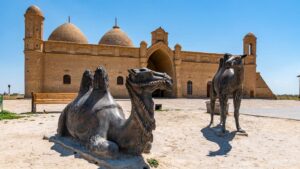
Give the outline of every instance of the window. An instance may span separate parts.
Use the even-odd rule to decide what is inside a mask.
[[[71,84],[71,76],[69,75],[64,75],[63,78],[63,84]]]
[[[252,89],[250,92],[250,98],[254,98],[254,91]]]
[[[252,55],[253,53],[252,49],[253,51],[252,46],[251,42],[248,46],[248,55]]]
[[[122,76],[118,76],[117,79],[117,85],[123,85],[124,83],[123,77]]]
[[[192,81],[188,81],[187,84],[187,95],[192,95]]]

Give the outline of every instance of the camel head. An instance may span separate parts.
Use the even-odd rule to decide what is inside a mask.
[[[131,87],[135,93],[140,94],[148,94],[152,95],[152,91],[153,92],[158,89],[163,90],[168,90],[168,91],[172,90],[172,80],[170,76],[165,73],[163,73],[157,72],[146,68],[142,68],[140,69],[130,69],[128,70],[129,74],[129,77],[127,77],[127,82]]]
[[[239,68],[243,67],[243,63],[242,60],[248,55],[234,55],[226,53],[224,56],[225,68]]]
[[[154,103],[152,98],[152,94],[156,89],[165,90],[172,90],[172,78],[165,73],[156,72],[146,68],[142,68],[140,69],[128,69],[129,75],[126,80],[126,86],[128,90],[132,103],[133,107],[135,107],[134,115],[139,124],[143,130],[148,136],[152,135],[151,132],[155,128],[154,109]]]

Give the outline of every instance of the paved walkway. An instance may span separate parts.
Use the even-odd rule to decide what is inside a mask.
[[[265,116],[269,117],[289,119],[300,120],[300,101],[290,100],[276,100],[256,99],[243,99],[241,105],[240,113],[243,114],[259,116]],[[163,107],[165,108],[170,106],[174,106],[175,109],[183,110],[190,109],[188,110],[202,111],[206,111],[206,106],[205,102],[209,100],[207,99],[168,99],[170,100],[164,99],[157,99],[156,98],[155,103],[163,103]],[[232,99],[229,99],[229,112],[233,112],[233,104]]]
[[[288,100],[275,100],[253,99],[244,99],[242,101],[240,113],[243,114],[262,116],[281,118],[300,120],[300,101]],[[209,99],[155,99],[155,103],[159,103],[163,104],[163,109],[166,109],[180,111],[193,111],[206,112],[206,106],[205,102]],[[29,112],[31,107],[31,100],[4,100],[4,109],[6,109],[16,113]],[[60,111],[66,106],[63,104],[59,104],[55,105],[37,105],[37,111],[41,111],[45,110],[49,112],[54,111]],[[130,111],[131,108],[129,99],[116,99],[118,103],[122,106],[125,111]],[[228,102],[230,103],[229,112],[233,112],[233,106],[232,99]]]
[[[263,116],[279,118],[292,119],[296,120],[300,120],[300,101],[280,100],[245,100],[242,102],[246,102],[246,105],[242,105],[241,110],[240,109],[241,114],[247,114],[252,115]]]

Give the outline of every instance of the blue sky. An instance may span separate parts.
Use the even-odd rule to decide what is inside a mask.
[[[7,0],[1,2],[0,19],[1,23],[0,32],[1,59],[0,64],[0,93],[7,91],[7,85],[12,84],[12,92],[24,93],[24,56],[23,52],[24,24],[24,13],[29,6],[34,4],[40,7],[45,17],[44,39],[48,39],[51,32],[58,26],[66,22],[68,17],[71,16],[71,22],[78,26],[87,37],[90,43],[97,43],[103,34],[113,26],[115,17],[117,17],[119,25],[129,36],[133,41],[135,46],[139,46],[140,41],[144,40],[150,44],[151,37],[149,33],[161,25],[169,34],[169,44],[172,49],[176,43],[180,43],[184,50],[222,53],[227,52],[237,54],[242,53],[242,37],[249,32],[253,32],[257,37],[257,69],[271,88],[275,94],[297,94],[299,85],[297,77],[300,73],[300,1],[294,0],[195,0],[143,0],[121,0],[117,1],[99,0],[45,0],[39,1],[27,0]]]

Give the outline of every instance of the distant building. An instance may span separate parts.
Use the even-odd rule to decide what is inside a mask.
[[[82,74],[85,69],[95,70],[98,65],[104,65],[108,72],[110,80],[110,89],[112,94],[116,97],[128,97],[127,91],[124,85],[128,68],[147,67],[151,69],[169,74],[173,78],[174,84],[173,92],[157,91],[153,95],[161,97],[208,97],[212,79],[218,67],[219,58],[224,54],[184,51],[178,43],[172,49],[168,44],[168,33],[161,27],[151,32],[152,38],[150,46],[143,40],[138,47],[134,46],[131,40],[120,28],[117,24],[100,38],[99,44],[89,44],[87,39],[83,33],[72,23],[65,23],[56,28],[46,41],[43,37],[44,23],[44,18],[43,14],[39,8],[35,6],[30,6],[25,13],[25,34],[24,43],[25,65],[25,97],[30,97],[31,92],[77,92],[78,90]],[[256,38],[254,34],[248,33],[243,40],[243,47],[244,53],[249,55],[245,60],[245,68],[244,95],[249,97],[262,98],[274,98],[274,95],[259,73],[260,72],[256,72]]]

